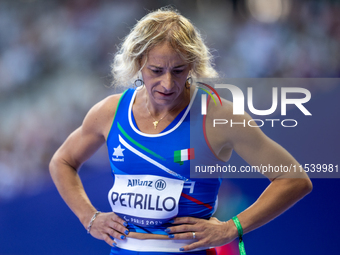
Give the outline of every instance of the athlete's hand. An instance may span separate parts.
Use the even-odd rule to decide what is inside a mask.
[[[112,238],[114,238],[124,240],[129,233],[129,231],[126,226],[127,226],[127,223],[113,212],[109,213],[99,213],[95,220],[94,221],[90,230],[90,234],[94,237],[98,239],[103,240],[111,246],[115,246],[116,244]]]
[[[228,243],[234,240],[238,235],[237,229],[232,220],[225,222],[220,222],[217,218],[213,217],[208,220],[195,218],[191,217],[181,217],[174,219],[173,224],[178,226],[170,227],[165,231],[169,233],[169,238],[178,239],[194,239],[193,231],[195,234],[195,239],[198,241],[188,245],[181,248],[181,251],[189,251],[200,247],[204,247],[206,248],[220,246]]]

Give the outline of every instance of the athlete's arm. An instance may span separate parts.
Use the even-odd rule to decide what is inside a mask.
[[[66,203],[79,219],[85,228],[87,228],[92,217],[97,210],[91,203],[84,189],[78,174],[78,170],[83,162],[84,162],[97,151],[97,150],[105,141],[111,125],[115,111],[120,95],[115,95],[105,99],[97,104],[89,111],[80,127],[71,134],[53,156],[49,167],[52,178],[60,194]],[[100,213],[97,217],[92,226],[90,233],[95,237],[99,239],[105,240],[108,244],[112,246],[113,242],[110,236],[117,238],[122,238],[127,230],[124,226],[124,221],[113,213]]]
[[[251,165],[256,166],[264,165],[279,166],[299,165],[297,161],[283,148],[269,138],[258,128],[240,125],[235,125],[231,127],[227,125],[207,128],[209,141],[215,141],[212,145],[217,155],[233,149],[246,161]],[[254,204],[238,215],[238,217],[245,233],[262,226],[282,213],[311,191],[312,185],[306,173],[302,172],[294,173],[295,172],[267,173],[265,175],[270,179],[271,183],[257,200]],[[232,220],[225,222],[221,222],[212,217],[209,221],[190,217],[176,218],[174,224],[180,224],[179,226],[171,227],[169,232],[173,234],[175,239],[185,239],[192,238],[192,232],[195,232],[197,242],[183,247],[187,251],[200,247],[219,246],[230,242],[237,237],[237,230]],[[230,109],[221,109],[225,112],[220,112],[216,109],[215,117],[221,119],[232,119],[236,123],[248,122],[251,118],[248,114],[240,116],[232,115]]]
[[[246,233],[263,225],[276,217],[288,209],[312,190],[312,184],[305,171],[291,172],[280,171],[276,173],[263,173],[270,179],[271,183],[253,205],[238,215],[240,221],[245,233]],[[299,163],[281,146],[268,137],[258,128],[246,127],[232,138],[233,149],[245,160],[251,165],[256,166],[284,166],[291,169],[295,169],[291,166],[299,167]],[[248,115],[245,115],[246,122],[252,118]]]

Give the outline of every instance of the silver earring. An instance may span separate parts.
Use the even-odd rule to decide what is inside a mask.
[[[192,78],[193,77],[189,76],[186,81],[185,86],[188,90],[189,89],[192,83]]]
[[[140,89],[144,86],[144,82],[143,80],[139,78],[139,74],[136,80],[135,79],[133,86],[136,91],[136,89]]]

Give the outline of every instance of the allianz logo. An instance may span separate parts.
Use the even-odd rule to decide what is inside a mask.
[[[140,186],[149,187],[153,187],[160,191],[164,190],[166,187],[166,182],[162,179],[160,179],[154,182],[155,181],[148,180],[132,179],[128,179],[127,187],[133,187]]]

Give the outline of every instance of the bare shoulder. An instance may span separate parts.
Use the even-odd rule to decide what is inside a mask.
[[[263,138],[263,134],[260,128],[252,121],[252,117],[247,113],[240,115],[233,115],[233,103],[228,100],[222,98],[222,105],[218,103],[216,105],[214,102],[210,101],[208,108],[208,114],[207,112],[206,123],[207,131],[209,131],[211,137],[216,137],[219,143],[220,148],[226,146],[232,149],[235,147],[235,143],[237,143],[241,140],[246,140],[250,141],[250,138]],[[251,125],[247,125],[250,121]]]
[[[108,117],[115,113],[119,100],[122,94],[115,94],[107,97],[100,101],[96,104],[90,109],[89,113],[93,114],[97,117],[95,118],[103,118]]]
[[[86,132],[87,131],[94,132],[105,137],[106,138],[111,126],[118,104],[120,98],[123,94],[115,94],[110,96],[109,96],[99,102],[92,107],[87,114],[84,120],[82,125],[82,129]]]
[[[94,105],[89,111],[85,117],[82,125],[70,134],[54,155],[51,162],[61,162],[70,166],[75,169],[79,168],[81,164],[91,157],[104,143],[111,126],[114,116],[121,94],[113,95],[106,98]]]

